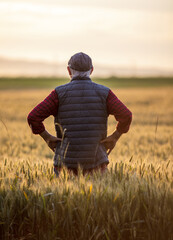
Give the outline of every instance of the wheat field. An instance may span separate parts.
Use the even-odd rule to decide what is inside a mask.
[[[160,87],[156,88],[145,88],[113,89],[114,93],[122,100],[133,113],[133,121],[129,132],[121,137],[109,158],[110,162],[107,172],[103,175],[99,173],[84,176],[80,174],[76,177],[70,174],[64,168],[59,178],[55,177],[53,171],[53,155],[44,142],[39,136],[32,134],[26,120],[29,111],[50,93],[51,89],[33,90],[0,90],[0,97],[0,225],[0,239],[7,240],[22,240],[26,239],[55,240],[79,240],[126,240],[130,239],[149,240],[173,240],[173,93],[173,87]],[[46,128],[54,135],[53,116],[45,120]],[[108,132],[111,133],[116,127],[115,119],[110,116]]]

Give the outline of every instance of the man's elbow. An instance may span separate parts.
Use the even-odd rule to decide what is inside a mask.
[[[132,113],[129,109],[126,117],[127,129],[126,133],[127,131],[128,133],[132,120]]]
[[[128,116],[127,117],[129,121],[130,125],[132,121],[132,113],[129,109],[128,114]]]
[[[124,112],[123,116],[124,114],[123,119],[124,117],[124,122],[126,122],[126,124],[130,125],[132,121],[132,113],[128,108],[128,111]]]
[[[123,134],[123,133],[127,133],[129,130],[132,120],[132,113],[129,109],[124,115],[123,120],[119,122],[117,130]]]
[[[32,112],[30,112],[27,117],[27,121],[29,126],[30,127],[33,134],[37,134],[36,133],[35,129],[37,124],[31,113]]]
[[[27,117],[27,121],[29,125],[29,127],[32,123],[32,117],[30,113],[29,113]]]
[[[32,111],[27,117],[27,121],[29,126],[30,127],[33,134],[39,134],[43,132],[44,130],[45,132],[45,128],[43,123],[37,119],[32,115]]]

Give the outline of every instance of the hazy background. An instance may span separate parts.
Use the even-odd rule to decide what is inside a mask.
[[[66,66],[70,56],[77,52],[83,51],[92,57],[95,70],[95,75],[99,76],[116,75],[128,75],[132,76],[151,75],[173,75],[173,0],[79,0],[11,0],[0,1],[0,76],[23,75],[35,75],[67,76]]]

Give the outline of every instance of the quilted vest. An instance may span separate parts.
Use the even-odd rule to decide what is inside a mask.
[[[75,78],[68,83],[64,85],[59,86],[55,89],[58,95],[59,103],[57,116],[55,118],[55,128],[57,133],[57,137],[62,137],[63,140],[57,144],[54,160],[54,165],[59,167],[64,165],[68,168],[76,168],[80,165],[84,169],[89,169],[94,168],[98,166],[103,163],[109,163],[108,158],[105,147],[99,142],[107,136],[107,120],[108,116],[107,111],[106,100],[109,92],[109,88],[99,84],[92,82],[90,78],[80,79]]]

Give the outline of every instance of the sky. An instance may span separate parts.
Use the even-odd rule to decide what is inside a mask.
[[[21,59],[35,61],[40,61],[62,63],[67,63],[71,55],[82,51],[90,55],[93,60],[93,64],[97,64],[102,66],[121,67],[144,68],[162,69],[166,71],[173,70],[173,0],[72,0],[6,0],[4,1],[0,0],[0,57],[15,59]]]

